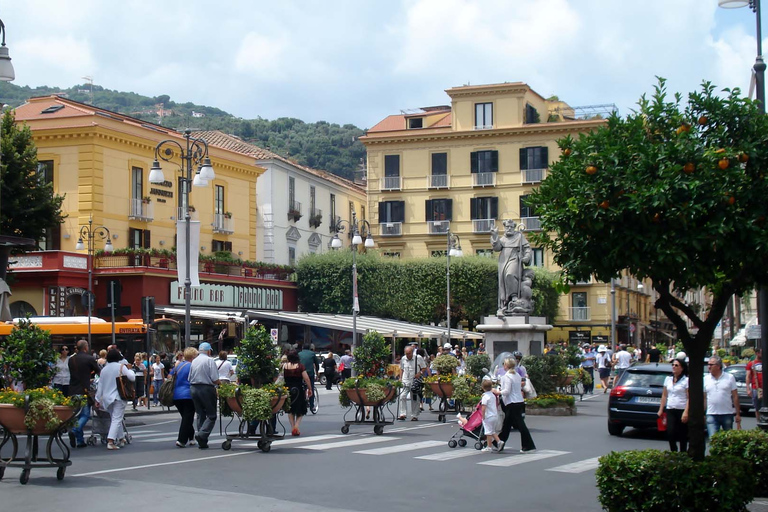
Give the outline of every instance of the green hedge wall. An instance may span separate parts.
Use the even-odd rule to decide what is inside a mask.
[[[438,257],[422,259],[404,260],[382,257],[373,252],[358,254],[357,259],[360,314],[384,317],[419,323],[442,322],[445,318],[446,282],[446,259]],[[300,311],[350,314],[352,301],[352,255],[349,249],[305,256],[298,262],[296,275]],[[451,317],[453,326],[465,319],[473,326],[480,322],[481,316],[496,314],[498,286],[496,259],[475,256],[451,259]],[[559,296],[553,285],[556,275],[541,268],[536,268],[533,296],[535,303],[534,315],[547,317],[551,323],[557,312]]]

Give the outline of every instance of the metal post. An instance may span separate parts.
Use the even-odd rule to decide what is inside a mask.
[[[446,277],[447,293],[446,311],[447,315],[447,335],[448,341],[452,346],[451,333],[451,308],[450,304],[451,300],[450,285],[450,256],[452,243],[451,242],[451,234],[450,229],[447,233],[447,250],[446,254],[447,258]]]
[[[353,209],[352,214],[352,219],[350,232],[352,236],[352,241],[351,245],[353,261],[352,269],[353,273],[353,304],[352,308],[353,326],[353,333],[352,345],[353,353],[358,344],[357,341],[358,335],[356,327],[356,320],[359,307],[357,279],[356,255],[357,253],[357,244],[354,243],[355,237],[359,233],[356,216],[356,213]]]
[[[87,245],[88,285],[87,303],[88,321],[88,343],[89,347],[92,347],[92,342],[91,321],[92,311],[93,293],[92,289],[93,245],[93,234],[91,229],[92,221],[92,215],[89,221],[89,226],[87,236]]]
[[[611,349],[615,354],[616,344],[616,299],[615,278],[611,278],[611,339]]]
[[[627,279],[627,285],[626,289],[627,297],[627,346],[632,345],[631,336],[631,327],[630,302],[630,278],[628,274]]]
[[[185,324],[184,347],[186,349],[190,346],[191,338],[191,273],[190,269],[191,261],[191,243],[190,239],[191,235],[191,221],[189,209],[189,196],[192,179],[192,157],[190,145],[190,130],[185,130],[186,148],[186,154],[182,156],[182,163],[186,165],[184,187],[185,225],[186,240],[185,241],[185,261],[186,265],[185,272]]]
[[[114,279],[110,281],[110,287],[111,297],[110,301],[111,313],[111,324],[112,345],[116,345],[115,324],[115,283]]]

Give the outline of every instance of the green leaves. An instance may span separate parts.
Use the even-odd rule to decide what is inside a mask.
[[[277,347],[263,325],[257,325],[248,329],[244,338],[235,349],[238,360],[237,372],[241,382],[250,382],[257,387],[266,384],[273,383],[278,374],[280,353]]]
[[[8,365],[10,375],[12,379],[24,382],[25,389],[30,390],[48,386],[56,372],[55,361],[58,356],[51,343],[49,332],[30,322],[28,318],[20,320],[18,326],[12,330],[0,346],[0,352],[4,364]]]

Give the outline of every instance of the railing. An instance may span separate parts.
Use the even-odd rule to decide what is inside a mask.
[[[380,225],[380,236],[402,236],[402,222],[381,222]]]
[[[591,307],[569,307],[569,320],[574,321],[591,321]]]
[[[302,206],[300,202],[294,200],[289,202],[288,215],[288,219],[291,220],[298,221],[302,216]]]
[[[525,227],[526,231],[537,231],[541,230],[541,223],[540,219],[537,215],[536,217],[522,217],[521,222]]]
[[[495,186],[496,176],[496,172],[484,172],[482,173],[472,173],[473,179],[473,186]]]
[[[319,227],[322,222],[322,210],[317,208],[310,208],[310,214],[309,225],[312,227]]]
[[[482,130],[493,129],[493,125],[475,125],[474,128],[476,130]]]
[[[381,178],[381,190],[401,190],[401,176],[389,176]]]
[[[257,279],[265,279],[290,281],[293,271],[277,268],[272,265],[266,265],[262,267],[255,267],[234,263],[220,262],[198,262],[198,272],[203,273],[243,277]],[[126,254],[122,255],[96,256],[94,260],[94,268],[104,269],[109,268],[121,268],[126,267],[139,268],[166,269],[172,271],[177,271],[177,263],[175,257],[161,256],[153,256],[146,254]]]
[[[138,198],[131,198],[129,206],[130,210],[129,215],[129,219],[149,222],[154,220],[154,213],[153,202]]]
[[[473,233],[489,233],[494,223],[494,219],[473,219]]]
[[[330,220],[331,222],[330,226],[329,227],[329,231],[330,233],[334,233],[336,232],[336,228],[341,218],[341,217],[337,215],[335,216],[331,216]]]
[[[234,234],[234,221],[231,217],[226,214],[214,214],[213,219],[213,233]]]
[[[444,234],[448,232],[450,228],[450,221],[446,220],[440,221],[427,221],[428,229],[429,234]]]
[[[177,210],[177,214],[176,219],[179,220],[185,220],[185,209],[180,207],[175,210]],[[190,220],[198,220],[199,218],[198,214],[195,209],[193,209],[193,208],[189,210],[190,216]]]
[[[537,183],[542,182],[546,175],[546,168],[541,169],[531,169],[523,170],[523,183]]]
[[[449,188],[449,176],[446,174],[434,174],[427,177],[427,187],[432,189]]]

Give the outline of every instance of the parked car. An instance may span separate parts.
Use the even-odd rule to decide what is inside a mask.
[[[611,391],[608,406],[608,431],[610,435],[620,436],[626,427],[643,428],[657,428],[657,414],[661,400],[665,378],[672,375],[672,368],[670,364],[662,363],[644,363],[634,365],[626,370]]]
[[[327,352],[323,354],[318,354],[318,359],[320,363],[317,378],[321,386],[326,386],[326,377],[324,373],[324,369],[322,365],[322,361],[324,360],[327,355]],[[336,362],[337,368],[340,362],[340,356],[334,352],[334,358]],[[335,381],[339,381],[341,377],[340,372],[336,371]]]
[[[742,414],[747,413],[752,407],[752,399],[747,395],[746,380],[746,364],[734,364],[727,367],[722,371],[732,374],[736,381],[739,400]]]

